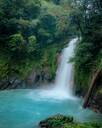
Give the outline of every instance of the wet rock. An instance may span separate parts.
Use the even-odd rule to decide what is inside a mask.
[[[0,90],[3,90],[7,88],[10,84],[8,80],[1,80],[0,83]]]
[[[0,83],[0,90],[11,89],[16,89],[23,88],[24,83],[23,85],[24,81],[21,80],[16,77],[11,77],[7,80],[1,80]]]
[[[50,128],[49,124],[45,121],[41,121],[39,124],[40,128]]]
[[[42,69],[44,70],[34,70],[30,73],[26,79],[26,83],[28,86],[33,88],[38,87],[42,85],[45,85],[49,83],[49,81],[50,83],[52,79],[51,78],[51,74],[50,76],[49,72],[47,68]]]
[[[23,80],[14,75],[14,76],[9,77],[8,80],[4,80],[0,81],[0,90],[9,89],[18,89],[31,88],[29,89],[39,87],[43,85],[48,85],[49,81],[50,83],[51,81],[52,80],[50,75],[47,69],[42,70],[44,71],[38,70],[32,70],[32,71],[25,80]]]

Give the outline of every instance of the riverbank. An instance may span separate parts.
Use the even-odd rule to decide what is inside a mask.
[[[56,115],[49,118],[40,122],[39,124],[40,128],[102,128],[102,124],[100,123],[94,123],[96,122],[92,123],[81,123],[74,121],[73,117],[68,117],[58,114],[60,115]]]

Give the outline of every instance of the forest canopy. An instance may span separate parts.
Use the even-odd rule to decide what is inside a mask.
[[[45,0],[1,0],[0,3],[0,63],[0,70],[1,68],[0,75],[0,79],[7,79],[14,74],[15,74],[23,78],[25,78],[30,71],[31,71],[33,67],[38,67],[42,68],[42,65],[47,66],[49,66],[51,71],[52,75],[55,74],[56,67],[54,54],[55,54],[60,50],[59,45],[63,46],[65,46],[61,44],[65,44],[68,41],[67,38],[73,35],[68,19],[70,10],[70,8],[65,9],[63,6],[57,4],[57,1]],[[46,54],[46,48],[48,49],[50,45],[51,49],[48,53],[49,54],[47,57]],[[52,59],[53,60],[48,60],[49,58],[48,57],[50,54]],[[46,61],[43,59],[46,58]],[[53,54],[51,55],[50,52]],[[58,47],[55,46],[58,45]]]

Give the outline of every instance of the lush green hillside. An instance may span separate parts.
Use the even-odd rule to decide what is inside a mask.
[[[9,79],[11,77],[15,75],[20,78],[24,80],[33,69],[38,69],[42,72],[44,68],[48,67],[48,71],[51,76],[50,75],[51,80],[54,77],[57,65],[56,57],[57,55],[63,47],[73,34],[72,35],[71,27],[70,27],[68,19],[70,10],[70,5],[69,8],[64,8],[64,6],[58,5],[55,3],[49,0],[22,0],[18,1],[8,0],[1,0],[0,3],[0,78],[1,80],[5,79]]]

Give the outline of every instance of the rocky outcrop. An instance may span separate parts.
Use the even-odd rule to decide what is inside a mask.
[[[40,128],[62,128],[63,125],[67,123],[73,123],[73,117],[67,117],[60,114],[53,116],[47,119],[40,122],[39,124]]]
[[[0,90],[10,89],[14,89],[25,88],[25,84],[24,80],[22,80],[18,78],[15,76],[13,77],[11,77],[7,80],[1,80],[0,83]]]
[[[94,110],[94,111],[98,113],[102,113],[102,94],[98,93],[94,96],[94,97],[92,101],[91,102],[89,107]]]
[[[33,70],[26,79],[26,84],[31,87],[38,87],[44,84],[45,85],[52,81],[53,80],[48,70],[47,69],[41,70],[34,70],[33,68]]]
[[[34,68],[30,74],[29,73],[25,80],[23,80],[19,78],[15,75],[14,76],[7,79],[7,80],[5,79],[0,81],[0,90],[11,89],[19,89],[30,88],[34,88],[38,87],[42,85],[48,85],[48,83],[53,81],[53,80],[50,74],[47,69],[41,70],[34,70]]]
[[[24,87],[24,81],[21,80],[16,77],[11,77],[10,79],[6,80],[1,80],[0,83],[0,90],[11,89],[25,88]]]
[[[41,69],[33,69],[31,73],[29,74],[28,75],[28,76],[25,81],[26,81],[26,84],[30,87],[37,87],[45,85],[48,85],[48,83],[53,82],[55,77],[55,75],[52,76],[50,70],[49,72],[50,69],[51,68],[46,66]],[[56,59],[56,65],[58,65],[60,63],[61,59],[61,54],[59,53],[57,53],[55,57]]]

